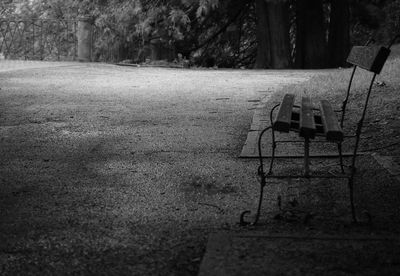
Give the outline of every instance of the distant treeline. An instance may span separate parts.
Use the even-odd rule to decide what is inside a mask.
[[[94,58],[99,61],[116,61],[129,60],[137,63],[153,60],[183,61],[196,66],[212,66],[236,68],[240,67],[253,68],[320,68],[346,66],[345,59],[352,44],[362,44],[372,35],[379,40],[387,40],[400,30],[400,0],[28,0],[1,0],[0,5],[0,17],[46,18],[61,19],[89,16],[93,21],[95,28]]]

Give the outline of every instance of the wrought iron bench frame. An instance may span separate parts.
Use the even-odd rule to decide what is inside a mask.
[[[260,191],[257,209],[255,217],[252,223],[246,221],[244,217],[252,212],[248,211],[243,211],[240,217],[240,225],[256,224],[259,220],[264,192],[265,187],[269,178],[279,179],[298,178],[305,178],[309,179],[314,178],[342,178],[348,180],[349,193],[351,213],[353,221],[357,222],[356,213],[354,203],[354,179],[356,172],[356,160],[360,139],[361,133],[367,110],[370,97],[376,77],[381,71],[390,53],[390,48],[400,36],[398,35],[392,39],[387,47],[370,44],[374,42],[372,38],[363,46],[354,46],[351,51],[346,61],[353,65],[345,97],[340,110],[328,110],[328,124],[322,114],[326,111],[321,109],[332,109],[330,105],[327,101],[323,101],[321,108],[316,108],[311,105],[311,100],[303,97],[301,105],[294,105],[294,95],[290,94],[286,94],[282,102],[274,106],[270,112],[270,119],[271,125],[262,130],[258,138],[259,166],[257,171],[260,181]],[[373,73],[366,96],[360,119],[357,123],[355,133],[344,135],[342,130],[344,124],[347,107],[355,74],[358,67]],[[318,140],[314,142],[332,142],[337,144],[338,154],[339,161],[341,172],[340,174],[311,174],[309,166],[310,159],[309,150],[311,140],[317,137],[325,137],[327,141]],[[304,174],[285,174],[279,175],[273,174],[273,168],[276,148],[278,143],[292,143],[294,142],[304,142]],[[272,152],[268,172],[265,174],[264,160],[265,156],[262,155],[262,136],[271,129],[272,141]],[[345,138],[356,138],[352,152],[349,170],[346,173],[343,159],[342,144]],[[291,131],[299,133],[303,140],[284,140],[278,141],[275,135],[275,131],[283,132],[287,133]],[[308,120],[307,116],[317,120],[321,123],[316,128],[315,124],[308,129],[307,122],[301,122],[303,119]],[[280,109],[277,116],[273,119],[275,110],[280,106]],[[334,112],[341,116],[339,120],[330,113]],[[305,109],[308,114],[306,115],[301,114]],[[334,129],[329,135],[328,128]],[[300,113],[292,111],[300,108]],[[319,112],[321,115],[314,115],[313,112]],[[336,121],[337,126],[333,121],[333,117]],[[291,112],[285,112],[289,108]]]

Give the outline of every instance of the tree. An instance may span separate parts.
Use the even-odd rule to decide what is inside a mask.
[[[205,66],[271,68],[289,68],[294,63],[297,68],[318,68],[344,66],[350,42],[357,43],[364,41],[372,29],[385,30],[381,36],[385,38],[392,37],[394,32],[398,31],[399,20],[400,0],[363,0],[357,1],[335,0],[177,0],[15,0],[1,0],[0,5],[0,15],[5,16],[14,12],[19,16],[34,18],[73,19],[83,15],[92,17],[95,25],[95,55],[97,60],[114,61],[130,59],[140,63],[148,58],[172,60],[180,54],[190,59],[193,64]]]
[[[256,0],[257,25],[257,55],[255,63],[254,68],[259,69],[269,68],[271,65],[271,52],[269,51],[270,45],[270,33],[268,13],[267,3],[263,0]]]
[[[271,68],[278,69],[282,69],[291,67],[290,45],[289,34],[289,3],[286,1],[280,1],[278,2],[271,2],[267,3],[269,21],[270,35]]]
[[[256,0],[256,9],[258,22],[257,25],[257,39],[258,43],[257,50],[257,58],[254,67],[257,68],[271,68],[278,69],[289,68],[291,65],[289,31],[289,5],[288,1],[276,1]]]
[[[239,67],[244,64],[247,66],[252,65],[256,53],[255,48],[256,45],[254,32],[255,28],[254,10],[252,4],[252,0],[247,1],[239,0],[222,1],[216,6],[207,9],[207,13],[199,13],[192,19],[191,28],[189,33],[182,42],[188,41],[188,37],[193,47],[180,47],[179,51],[186,52],[189,48],[194,63],[205,66]]]
[[[325,68],[327,65],[327,58],[326,51],[327,47],[326,42],[326,32],[325,28],[323,6],[322,1],[318,0],[296,0],[296,43],[295,47],[296,51],[296,67],[301,68]]]
[[[383,27],[385,39],[386,41],[392,39],[396,35],[400,35],[400,0],[390,0],[392,1],[388,1],[388,2],[384,8],[384,10],[386,14],[385,21]]]
[[[349,52],[350,46],[350,35],[349,31],[350,27],[350,19],[349,2],[346,0],[331,0],[329,31],[328,43],[329,59],[329,66],[334,67],[347,66],[346,59]]]
[[[6,16],[10,14],[11,12],[15,11],[15,2],[14,4],[13,0],[2,0],[0,3],[0,16]]]

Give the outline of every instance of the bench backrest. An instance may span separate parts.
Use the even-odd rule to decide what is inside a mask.
[[[347,59],[347,62],[372,72],[379,74],[383,66],[391,51],[387,48],[382,46],[354,46],[351,51]]]
[[[374,40],[369,40],[366,45],[362,46],[353,46],[347,59],[347,62],[354,65],[348,85],[346,96],[343,102],[342,107],[342,112],[341,116],[340,125],[343,128],[347,104],[349,99],[351,89],[356,70],[359,67],[374,73],[371,78],[369,88],[367,94],[365,103],[363,109],[361,121],[365,120],[364,119],[371,91],[376,77],[381,71],[391,51],[390,49],[394,42],[398,37],[397,35],[387,47],[376,45],[370,45],[369,43]]]

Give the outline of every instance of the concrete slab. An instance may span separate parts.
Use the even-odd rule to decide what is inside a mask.
[[[321,236],[281,235],[272,235],[268,233],[260,232],[231,233],[222,232],[210,235],[206,252],[198,276],[251,275],[360,275],[400,275],[400,242],[398,237],[356,236]]]
[[[259,131],[249,131],[247,137],[247,138],[242,149],[241,153],[239,157],[243,158],[248,157],[257,157],[258,155],[257,143],[259,135]]]
[[[383,156],[376,153],[372,154],[372,155],[377,162],[391,174],[389,175],[391,175],[396,178],[399,183],[400,181],[400,165],[396,162],[394,157],[390,156]]]

